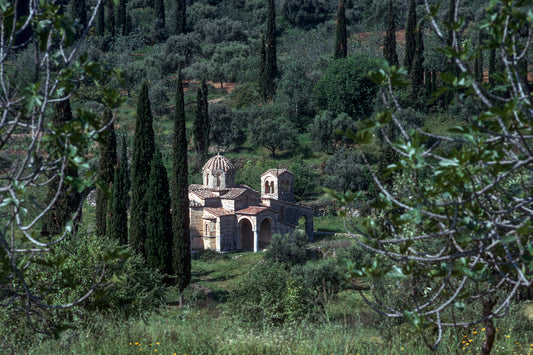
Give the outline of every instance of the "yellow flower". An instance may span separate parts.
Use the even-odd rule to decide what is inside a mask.
[[[465,341],[464,339],[462,342],[463,344],[467,342]]]
[[[154,352],[157,352],[157,349],[154,349]]]
[[[156,342],[156,345],[159,345],[159,342]]]
[[[465,347],[463,347],[462,350],[465,350]]]
[[[130,341],[129,343],[130,347],[132,344]]]
[[[507,335],[504,337],[509,338],[510,338],[510,335]]]
[[[135,342],[135,345],[139,345],[139,343],[137,342]]]
[[[487,329],[483,328],[482,327],[481,331],[485,331]]]
[[[477,331],[474,331],[473,333],[474,335],[477,334]]]
[[[402,347],[401,350],[402,352],[404,349],[404,347]]]

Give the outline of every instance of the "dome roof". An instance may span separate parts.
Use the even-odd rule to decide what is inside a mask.
[[[202,171],[204,172],[207,170],[213,172],[218,171],[229,172],[233,172],[235,169],[230,160],[224,157],[219,154],[217,154],[217,155],[208,160],[206,164],[203,166]]]

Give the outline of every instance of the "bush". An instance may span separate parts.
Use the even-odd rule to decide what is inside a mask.
[[[285,235],[275,234],[272,237],[270,245],[266,251],[264,256],[264,260],[271,263],[284,263],[292,265],[301,264],[305,263],[309,258],[310,256],[307,249],[308,239],[307,235],[301,231],[295,231],[294,233]]]
[[[291,269],[290,276],[306,289],[311,291],[314,296],[315,303],[320,304],[327,302],[327,300],[338,293],[343,287],[345,280],[343,270],[339,265],[335,259],[326,259],[317,261],[309,262],[303,265],[296,265]]]
[[[297,322],[305,318],[312,311],[310,294],[300,285],[290,277],[286,265],[279,263],[260,263],[254,268],[237,285],[235,291],[231,293],[226,308],[241,321],[256,326],[279,326],[284,324]]]
[[[326,177],[324,182],[324,186],[331,189],[344,192],[349,191],[365,191],[369,189],[373,183],[372,177],[366,166],[362,161],[359,155],[354,151],[343,148],[336,151],[334,155],[327,160],[324,170]]]
[[[137,316],[142,316],[157,308],[163,301],[162,277],[158,272],[148,268],[141,257],[135,254],[127,247],[119,246],[116,241],[90,234],[84,235],[79,233],[77,237],[65,240],[42,259],[31,264],[31,280],[36,284],[53,280],[46,297],[43,302],[49,304],[67,304],[81,297],[94,285],[105,262],[106,266],[102,284],[79,306],[63,309],[48,310],[36,309],[29,310],[30,318],[15,316],[24,305],[12,304],[12,308],[4,308],[0,315],[0,340],[0,352],[9,351],[18,352],[30,347],[52,335],[57,336],[66,330],[71,330],[64,336],[75,334],[77,329],[91,327],[95,320],[103,317],[118,320],[123,320]],[[50,334],[35,335],[33,326]],[[41,264],[54,267],[41,268]],[[33,323],[29,325],[29,318]]]

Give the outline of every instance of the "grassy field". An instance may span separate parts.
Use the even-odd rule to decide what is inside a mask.
[[[32,349],[32,354],[126,354],[144,352],[167,354],[430,354],[419,335],[413,334],[411,329],[404,323],[394,322],[375,313],[365,304],[356,290],[348,288],[331,297],[325,297],[321,307],[317,311],[318,317],[280,326],[251,326],[237,317],[227,303],[228,296],[234,289],[240,280],[262,263],[264,253],[248,253],[220,254],[209,252],[194,255],[192,263],[193,270],[191,284],[186,290],[184,307],[177,307],[178,292],[170,286],[167,290],[166,297],[167,304],[156,311],[128,321],[113,321],[97,317],[90,328],[76,332],[67,332],[58,339],[48,341]],[[533,336],[530,304],[525,303],[511,308],[511,315],[497,322],[497,338],[493,354],[528,354],[533,351]],[[479,353],[483,339],[484,328],[478,327],[446,331],[437,353]],[[327,251],[348,246],[352,242],[344,238],[338,239],[329,237],[321,238],[310,246]],[[427,332],[428,339],[434,338],[434,334]]]

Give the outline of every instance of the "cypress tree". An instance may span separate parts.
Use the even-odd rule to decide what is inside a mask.
[[[480,82],[482,82],[484,78],[484,68],[483,51],[480,51],[479,55],[475,58],[474,65],[474,77]],[[478,34],[477,43],[479,49],[482,44],[482,31],[480,28],[478,31]]]
[[[392,0],[389,0],[388,7],[387,29],[386,30],[383,47],[383,54],[386,61],[391,65],[399,66],[399,62],[396,47],[396,30],[394,12]]]
[[[209,144],[210,126],[209,118],[208,114],[207,85],[204,78],[200,88],[197,88],[197,103],[195,113],[195,119],[193,123],[193,127],[195,140],[195,145],[196,151],[202,161],[207,156]]]
[[[176,284],[180,292],[180,305],[183,304],[182,292],[190,282],[191,274],[190,231],[190,224],[188,190],[188,170],[185,108],[182,85],[181,70],[179,70],[178,74],[176,100],[174,120],[174,125],[172,153],[173,161],[171,183],[172,222],[173,232],[172,255],[172,267],[174,275],[176,275]]]
[[[161,272],[169,274],[172,272],[172,248],[173,236],[172,231],[171,202],[169,192],[169,186],[167,172],[163,164],[160,151],[156,148],[151,164],[148,190],[146,195],[148,202],[147,206],[145,251],[147,264],[152,267],[160,270]]]
[[[413,61],[411,73],[412,91],[413,98],[416,99],[421,91],[424,84],[424,71],[423,67],[424,57],[424,50],[423,33],[422,26],[416,30],[416,41],[415,56]]]
[[[162,22],[160,22],[163,28],[165,27],[165,12],[164,1],[162,0],[155,0],[154,3],[154,9],[155,19],[157,19],[161,21]]]
[[[129,243],[132,248],[137,252],[144,255],[144,244],[146,236],[146,214],[148,202],[146,196],[150,174],[150,168],[155,148],[154,143],[154,133],[152,125],[153,121],[148,94],[148,86],[145,81],[142,86],[138,101],[135,133],[133,140],[132,175],[130,221],[130,238]]]
[[[111,36],[115,36],[116,32],[115,11],[115,6],[113,1],[108,1],[107,4],[108,4],[107,9],[107,29]]]
[[[411,72],[411,68],[414,60],[416,48],[416,28],[417,20],[415,0],[410,0],[410,4],[409,9],[407,21],[405,33],[405,50],[404,65],[407,69],[409,74]]]
[[[344,0],[339,0],[337,18],[336,23],[335,46],[334,59],[345,58],[347,57],[347,33],[346,26],[345,7]]]
[[[103,1],[98,8],[97,17],[97,34],[102,37],[105,33],[105,7]]]
[[[116,25],[118,29],[120,34],[124,36],[128,34],[127,23],[127,21],[126,0],[119,0],[119,3],[117,13]]]
[[[186,0],[177,0],[176,8],[175,13],[175,34],[177,35],[182,34],[186,32]]]
[[[109,238],[117,240],[122,244],[127,244],[128,238],[128,230],[127,226],[128,216],[129,192],[131,184],[128,164],[126,138],[123,135],[121,145],[121,152],[117,167],[114,172],[113,184],[111,191],[112,196],[109,202],[108,213],[108,217],[107,234]]]
[[[88,21],[87,22],[86,4],[85,0],[73,0],[72,3],[72,14],[73,18],[79,22],[83,27],[84,28],[80,31],[82,32],[86,29]]]
[[[117,159],[116,146],[116,137],[113,124],[112,122],[102,135],[102,141],[100,145],[100,158],[97,177],[97,181],[104,187],[108,189],[111,187],[114,177],[114,171]],[[102,189],[98,188],[96,195],[96,231],[98,236],[106,236],[106,228],[108,217],[108,211],[109,199],[107,195]],[[113,118],[111,110],[107,107],[103,115],[104,122],[111,122]]]
[[[65,178],[60,188],[60,181],[61,177],[57,175],[53,178],[47,186],[47,193],[46,197],[47,205],[52,202],[59,190],[59,194],[55,202],[43,218],[41,236],[57,235],[61,234],[71,217],[79,207],[83,197],[74,189],[70,189],[66,182],[66,178],[78,178],[78,173],[77,168],[70,165],[66,166],[61,175]],[[52,128],[57,129],[72,120],[72,113],[69,99],[56,104],[54,108],[54,114],[52,118]],[[79,215],[78,218],[74,223],[74,228],[79,220]],[[56,147],[60,150],[62,147]]]
[[[263,98],[266,100],[272,100],[275,93],[275,80],[277,76],[278,69],[277,68],[276,38],[275,13],[275,7],[274,0],[267,0],[267,25],[265,39],[265,45],[264,49],[265,53],[265,57],[264,66],[262,72],[260,88],[262,89]]]

